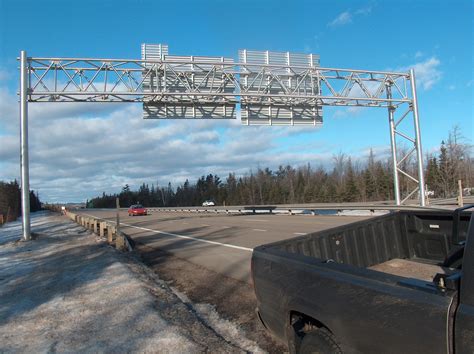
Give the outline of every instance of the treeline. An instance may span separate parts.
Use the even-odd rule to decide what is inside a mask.
[[[433,191],[435,196],[447,198],[455,196],[458,192],[458,180],[461,180],[464,187],[470,188],[474,187],[474,164],[471,155],[472,145],[463,143],[464,139],[458,127],[456,127],[450,132],[447,140],[441,142],[440,151],[438,156],[433,155],[428,155],[427,159],[425,176],[429,189]]]
[[[19,185],[16,180],[12,182],[8,182],[0,181],[0,221],[5,222],[16,220],[21,214],[21,190]],[[41,203],[38,194],[33,191],[30,191],[30,211],[34,212],[35,211],[41,210]]]
[[[250,171],[246,176],[237,176],[231,172],[223,181],[219,176],[212,174],[200,177],[194,184],[187,180],[175,188],[169,183],[165,186],[142,184],[137,191],[132,191],[127,184],[119,194],[109,195],[105,194],[87,201],[87,206],[95,208],[108,208],[115,207],[115,198],[119,197],[121,206],[125,207],[139,202],[145,206],[198,206],[205,200],[213,200],[219,205],[248,205],[335,202],[345,202],[393,200],[393,169],[390,161],[377,159],[371,150],[366,160],[354,162],[348,155],[340,154],[333,157],[333,168],[329,171],[321,166],[314,168],[308,165],[295,168],[291,166],[280,166],[275,172],[267,168]],[[451,197],[457,194],[457,180],[462,179],[464,186],[473,186],[473,159],[470,155],[470,145],[460,143],[459,131],[455,129],[446,142],[442,142],[439,154],[426,156],[426,181],[428,189],[435,192],[435,197]],[[416,186],[408,178],[402,175],[399,182],[402,195],[407,195]],[[402,161],[402,168],[416,175],[417,167],[411,157]]]

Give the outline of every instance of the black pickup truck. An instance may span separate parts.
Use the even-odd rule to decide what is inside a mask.
[[[455,211],[399,211],[359,222],[274,243],[260,246],[254,249],[252,259],[252,274],[258,305],[258,315],[264,326],[278,338],[287,343],[290,352],[295,353],[474,353],[474,219],[466,207]]]

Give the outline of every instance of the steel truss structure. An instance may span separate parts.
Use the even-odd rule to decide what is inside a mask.
[[[324,106],[397,107],[404,103],[411,103],[410,73],[403,73],[316,67],[311,68],[285,65],[265,64],[260,65],[243,63],[226,62],[224,57],[221,62],[200,61],[199,57],[189,57],[189,59],[139,60],[119,59],[65,58],[28,58],[27,69],[29,78],[28,101],[33,102],[173,102],[179,103],[191,101],[200,102],[222,102],[232,104],[237,102],[256,103],[268,102],[276,105],[295,106],[306,104]],[[386,96],[388,86],[392,87],[391,97]],[[204,73],[203,77],[197,78],[193,75]]]
[[[273,116],[281,115],[283,124],[322,124],[322,106],[369,107],[384,108],[388,110],[394,180],[395,201],[398,206],[417,193],[420,205],[425,206],[425,192],[421,142],[414,71],[406,72],[394,72],[320,67],[315,65],[298,65],[287,62],[276,63],[236,62],[228,58],[193,57],[167,57],[137,60],[124,59],[26,57],[26,53],[21,51],[21,83],[20,92],[22,121],[26,121],[27,111],[26,102],[138,102],[144,104],[144,116],[150,118],[236,118],[236,104],[241,104],[242,124],[280,124]],[[399,178],[402,174],[417,186],[402,199],[400,193]],[[411,146],[406,154],[400,157],[397,139],[403,139]],[[406,162],[414,156],[417,168],[415,173],[405,168]],[[402,131],[401,123],[411,119],[413,124],[413,132]],[[27,156],[27,148],[22,145],[22,166],[27,166],[27,161],[23,161],[23,156]],[[22,127],[22,142],[27,133]]]

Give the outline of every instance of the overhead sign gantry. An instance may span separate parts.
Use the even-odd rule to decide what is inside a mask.
[[[323,106],[386,108],[388,112],[395,199],[396,205],[400,205],[418,193],[419,205],[425,206],[425,191],[421,140],[414,69],[407,72],[379,71],[322,67],[316,54],[239,50],[237,62],[227,57],[178,56],[169,54],[167,45],[147,45],[142,45],[142,58],[137,60],[127,59],[29,57],[22,50],[20,58],[21,173],[23,217],[23,235],[25,239],[30,239],[27,105],[31,102],[142,102],[144,118],[175,119],[235,119],[240,106],[241,121],[245,125],[320,125],[323,121]],[[402,198],[399,180],[402,175],[412,182],[413,186]],[[415,172],[408,169],[406,162],[413,157],[417,167]],[[410,132],[402,129],[402,122],[412,121]],[[401,139],[409,145],[408,150],[399,149]]]

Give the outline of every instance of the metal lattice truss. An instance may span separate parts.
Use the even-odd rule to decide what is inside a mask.
[[[399,175],[404,175],[416,184],[417,188],[406,195],[405,200],[419,192],[420,204],[424,206],[424,182],[415,88],[413,72],[407,73],[328,68],[311,65],[294,65],[290,63],[261,63],[235,62],[230,58],[200,57],[189,56],[142,60],[75,58],[26,58],[27,98],[28,102],[141,102],[144,106],[144,116],[150,118],[236,118],[236,105],[240,102],[242,122],[246,124],[303,124],[315,125],[322,122],[322,106],[386,107],[389,112],[396,203],[401,205]],[[412,146],[405,156],[397,156],[397,136],[407,140]],[[408,117],[413,118],[415,132],[411,136],[402,132],[398,125]],[[417,173],[410,173],[404,166],[404,162],[416,153]],[[395,121],[394,112],[405,104],[405,113]]]
[[[156,60],[53,58],[28,58],[28,101],[33,102],[160,102],[238,103],[265,103],[286,106],[316,105],[378,107],[398,106],[412,101],[407,87],[410,78],[409,73],[402,73],[314,67],[313,68],[273,64],[263,65],[236,63],[223,57],[221,62],[200,61],[198,57],[185,57],[181,60],[174,59]],[[386,97],[386,86],[393,87],[391,99]]]

